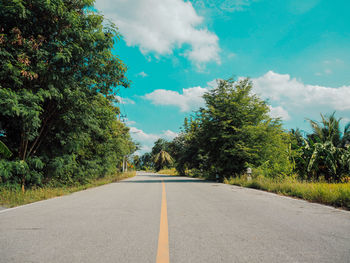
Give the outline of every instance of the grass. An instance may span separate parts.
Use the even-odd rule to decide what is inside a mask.
[[[0,206],[9,207],[13,207],[30,203],[51,198],[65,195],[90,188],[95,187],[114,182],[120,181],[120,180],[135,176],[137,172],[131,171],[133,172],[128,172],[114,175],[94,180],[86,184],[82,185],[73,186],[55,187],[45,187],[39,188],[39,187],[26,190],[23,194],[20,189],[14,189],[0,188]]]
[[[171,168],[169,169],[163,169],[157,172],[158,174],[169,175],[177,176],[179,175],[176,170],[175,168]]]
[[[257,189],[263,190],[280,194],[299,198],[313,202],[344,208],[350,210],[350,183],[333,183],[311,182],[301,182],[295,179],[290,178],[279,180],[275,180],[263,177],[254,178],[248,181],[246,177],[242,177],[238,178],[233,178],[225,179],[224,183],[235,185]]]

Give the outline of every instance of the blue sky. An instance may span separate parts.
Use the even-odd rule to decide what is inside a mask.
[[[132,137],[142,144],[141,153],[150,150],[154,141],[160,137],[171,140],[178,133],[185,117],[202,105],[201,94],[215,86],[215,79],[235,77],[250,77],[254,85],[254,91],[271,104],[271,116],[282,117],[285,129],[298,127],[304,130],[310,130],[305,118],[320,119],[319,114],[337,112],[337,117],[344,117],[344,122],[350,120],[350,20],[348,13],[350,2],[345,0],[264,0],[195,0],[191,1],[175,0],[96,0],[95,7],[108,19],[114,22],[122,35],[122,39],[116,44],[114,51],[128,66],[128,76],[132,83],[131,88],[120,92],[122,113],[127,115],[127,123],[131,130]]]

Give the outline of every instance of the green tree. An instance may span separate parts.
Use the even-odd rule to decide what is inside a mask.
[[[335,118],[335,112],[334,112],[328,116],[320,114],[321,118],[321,122],[316,121],[308,119],[309,122],[312,128],[313,132],[312,134],[308,135],[309,139],[314,141],[316,143],[323,143],[330,142],[334,145],[338,147],[345,148],[350,142],[350,122],[346,124],[343,133],[340,128],[340,124],[341,118]]]
[[[153,147],[152,148],[151,154],[154,156],[159,153],[159,152],[163,150],[165,151],[169,151],[169,145],[170,143],[164,139],[160,138],[156,140]]]
[[[146,170],[152,169],[153,167],[153,161],[152,154],[150,153],[145,153],[140,157],[141,169]]]
[[[0,37],[0,125],[6,135],[4,142],[13,153],[11,164],[2,164],[8,168],[1,176],[20,184],[40,184],[52,177],[64,179],[68,182],[81,181],[92,172],[93,176],[102,171],[102,175],[114,169],[108,168],[118,157],[109,154],[116,150],[120,159],[121,152],[128,153],[133,149],[133,144],[128,136],[128,129],[116,119],[117,108],[111,107],[119,86],[129,87],[129,83],[125,77],[126,67],[118,57],[110,52],[118,35],[114,26],[104,24],[102,16],[91,11],[93,7],[93,0],[60,0],[50,1],[32,0],[30,1],[0,1],[0,15],[2,19]],[[101,117],[106,113],[108,117]]]
[[[335,116],[335,112],[334,112],[328,116],[321,115],[321,120],[320,122],[309,120],[311,126],[314,132],[308,135],[303,148],[304,154],[303,156],[307,165],[307,172],[309,173],[308,177],[317,179],[322,176],[329,181],[340,181],[344,176],[348,176],[350,173],[350,149],[349,145],[350,131],[350,123],[346,124],[343,132],[341,131],[340,126],[341,118],[337,119]]]
[[[289,135],[284,133],[279,120],[270,118],[268,105],[256,95],[252,93],[252,83],[247,79],[237,81],[230,80],[220,80],[216,88],[203,95],[206,105],[198,111],[190,122],[186,121],[183,134],[179,141],[175,143],[181,154],[176,155],[176,159],[178,170],[182,173],[186,168],[196,169],[214,178],[216,174],[221,178],[242,174],[248,166],[258,167],[263,165],[271,177],[281,173],[290,174],[292,167],[289,158]]]
[[[141,168],[141,164],[140,157],[138,155],[134,155],[133,158],[133,164],[136,170],[140,170]]]
[[[169,153],[163,150],[162,150],[154,156],[154,166],[156,170],[157,171],[158,171],[166,167],[170,167],[173,163],[172,157],[171,157]]]

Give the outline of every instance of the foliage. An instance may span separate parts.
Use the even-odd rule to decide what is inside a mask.
[[[273,192],[280,194],[301,198],[310,201],[350,209],[350,183],[331,183],[309,182],[301,182],[292,177],[288,177],[278,180],[260,176],[251,180],[247,180],[245,176],[240,177],[225,179],[225,183],[241,186]]]
[[[135,168],[135,170],[141,170],[141,161],[139,156],[138,155],[134,155],[133,158],[132,162]]]
[[[172,144],[164,139],[160,138],[154,142],[154,146],[152,148],[151,152],[143,154],[140,158],[140,169],[147,170],[151,170],[155,169],[157,171],[162,168],[166,167],[170,168],[173,164],[171,156],[169,159],[167,155],[171,155],[171,150],[170,145]],[[167,153],[165,153],[161,152],[163,151]],[[161,155],[158,154],[161,153]],[[154,161],[157,160],[157,162]]]
[[[160,138],[156,140],[153,147],[152,148],[151,155],[154,157],[163,150],[164,151],[169,152],[169,145],[170,143],[164,139]]]
[[[0,186],[0,205],[7,207],[12,207],[26,204],[55,197],[60,196],[66,195],[74,192],[84,190],[90,188],[99,186],[110,183],[115,182],[128,178],[135,176],[137,172],[127,172],[125,173],[118,173],[89,181],[87,184],[82,185],[76,184],[72,186],[64,186],[56,187],[58,186],[47,185],[43,187],[34,187],[31,189],[29,189],[23,193],[19,188],[12,188]]]
[[[247,79],[236,81],[230,80],[219,80],[218,87],[203,95],[206,106],[202,108],[189,120],[185,119],[184,130],[180,136],[174,139],[170,147],[174,153],[173,156],[176,161],[176,167],[179,173],[183,174],[187,169],[195,169],[213,178],[217,175],[221,178],[242,174],[248,166],[262,167],[267,170],[270,176],[277,176],[281,174],[290,174],[293,168],[290,159],[290,136],[283,131],[279,120],[270,118],[268,114],[269,108],[267,104],[256,95],[251,93],[252,83]]]
[[[140,158],[140,169],[145,170],[152,170],[153,168],[153,158],[151,153],[144,153]]]
[[[172,158],[169,153],[168,153],[164,150],[160,150],[160,152],[155,155],[154,158],[154,166],[156,170],[157,171],[158,171],[165,167],[169,167],[171,166],[173,162]]]
[[[168,169],[162,169],[157,172],[159,174],[168,175],[177,176],[179,175],[175,168],[172,168]]]
[[[340,119],[335,119],[335,112],[330,115],[328,116],[321,115],[321,122],[310,120],[309,121],[314,133],[308,134],[305,139],[299,132],[292,131],[292,135],[296,143],[294,147],[300,154],[296,165],[296,169],[302,178],[309,179],[314,179],[318,180],[322,178],[328,181],[335,181],[340,182],[350,174],[350,123],[346,124],[343,132],[341,132],[340,125]]]
[[[12,156],[12,153],[5,144],[1,141],[0,142],[0,157],[8,158]]]
[[[123,156],[131,153],[135,148],[130,138],[127,127],[116,119],[119,109],[113,106],[115,94],[120,86],[128,87],[129,83],[125,77],[126,67],[118,57],[112,54],[111,50],[118,35],[113,25],[105,25],[102,16],[92,12],[93,1],[89,0],[66,1],[62,0],[48,1],[33,0],[29,1],[0,1],[0,16],[2,20],[0,37],[0,127],[3,134],[3,141],[14,154],[9,160],[1,160],[0,166],[7,168],[1,171],[0,177],[3,184],[41,185],[52,180],[63,183],[85,182],[89,179],[114,173],[120,164]]]

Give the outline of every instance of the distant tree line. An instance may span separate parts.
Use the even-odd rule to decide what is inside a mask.
[[[53,183],[69,184],[74,183],[83,183],[91,179],[114,173],[121,167],[123,156],[131,154],[135,150],[135,146],[130,137],[128,128],[118,120],[119,108],[115,106],[115,96],[120,86],[129,88],[129,80],[125,77],[126,67],[120,59],[111,52],[118,34],[114,26],[105,24],[102,16],[92,12],[93,0],[57,0],[53,1],[32,0],[28,1],[0,1],[0,24],[0,184],[10,186],[29,186]]]
[[[204,95],[205,107],[199,109],[190,119],[185,118],[182,132],[171,143],[161,139],[156,142],[151,153],[144,154],[140,159],[143,166],[159,170],[162,166],[175,167],[179,174],[186,174],[199,175],[213,179],[219,177],[222,181],[224,177],[239,176],[245,173],[248,167],[254,168],[254,174],[274,178],[281,178],[294,175],[303,180],[310,180],[343,181],[349,179],[350,169],[350,123],[346,125],[344,130],[340,131],[340,119],[336,119],[334,113],[329,116],[321,115],[322,119],[320,123],[309,120],[314,132],[303,136],[299,129],[288,131],[284,130],[280,119],[270,117],[268,104],[252,92],[252,82],[247,79],[237,80],[219,80],[217,88],[211,90]],[[174,162],[162,163],[156,156],[162,151],[167,153]]]

